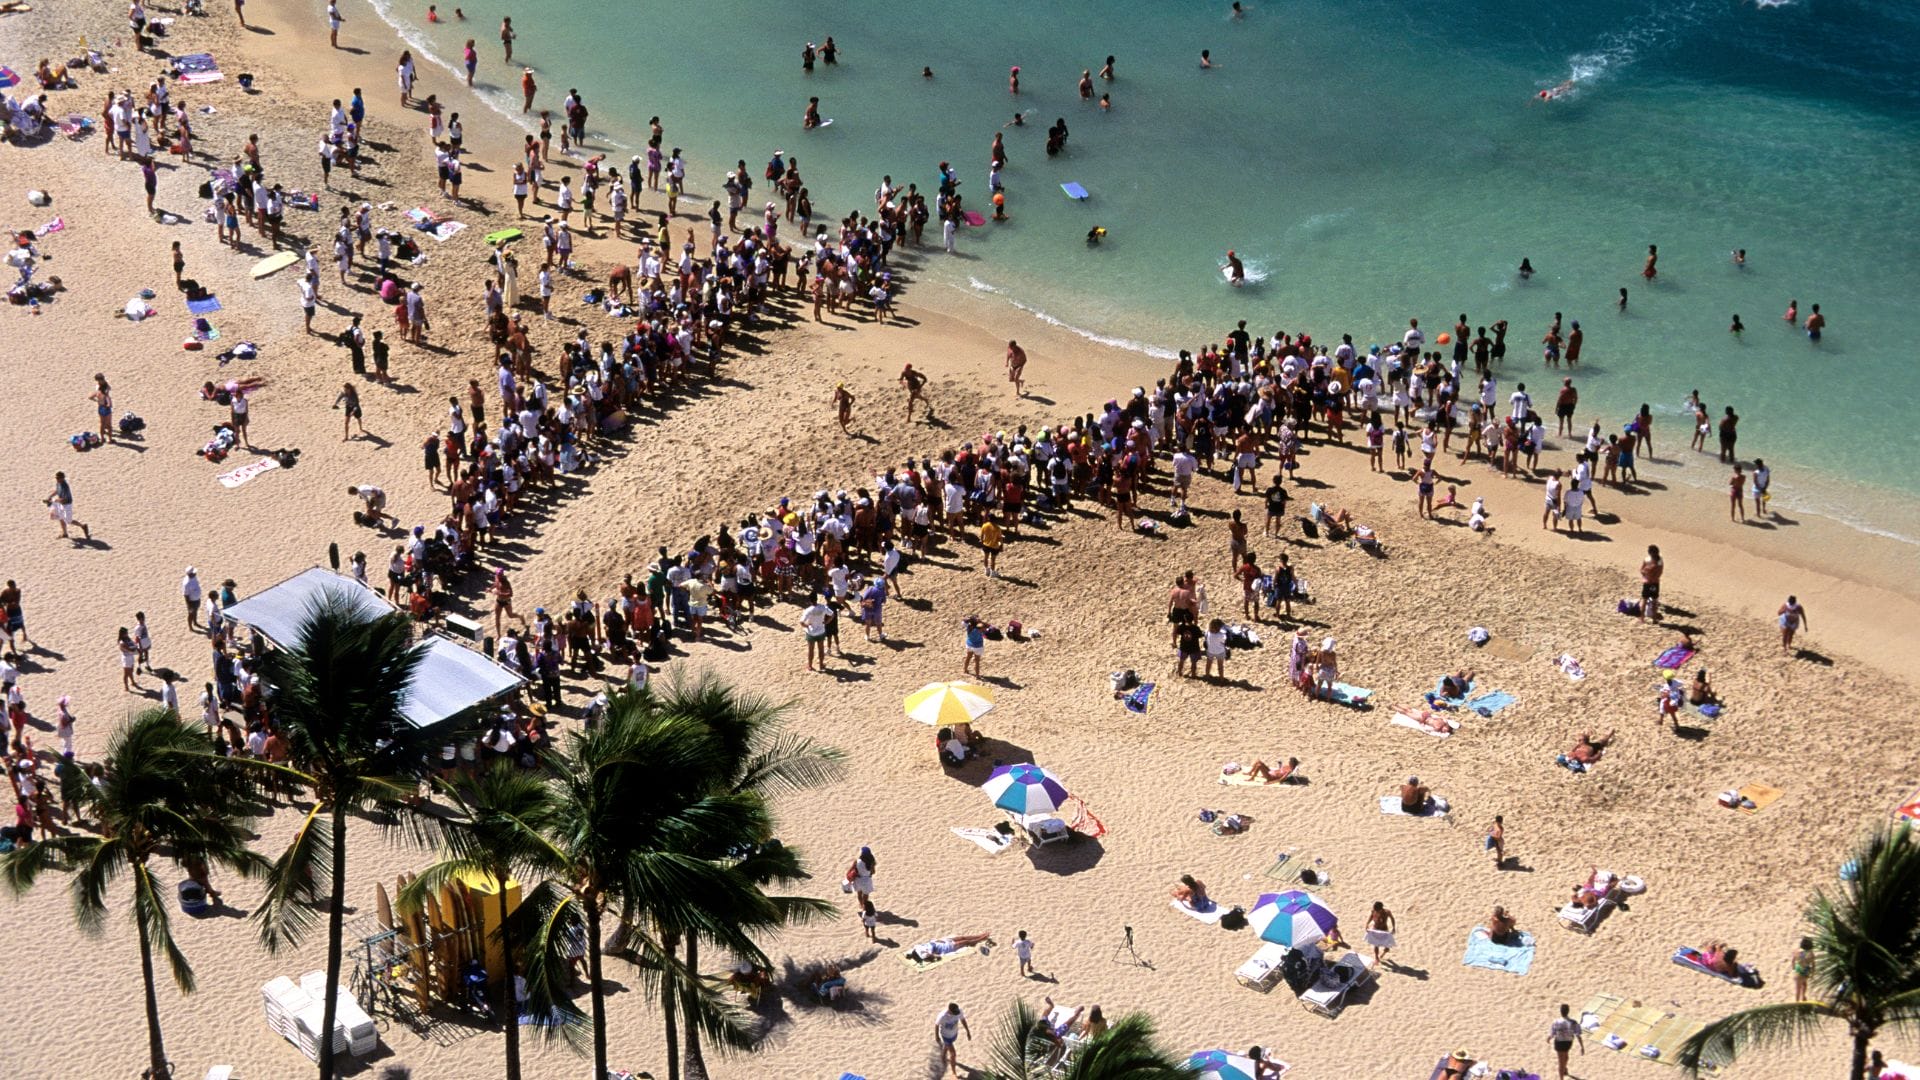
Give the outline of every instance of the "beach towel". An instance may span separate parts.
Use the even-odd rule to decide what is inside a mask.
[[[1738,789],[1738,793],[1743,800],[1751,801],[1754,805],[1750,808],[1743,804],[1737,808],[1744,814],[1756,814],[1764,810],[1784,795],[1784,790],[1761,783],[1751,783]]]
[[[1263,872],[1263,877],[1311,891],[1326,892],[1332,889],[1330,869],[1323,859],[1315,857],[1308,849],[1297,849],[1293,851],[1279,853],[1274,863]],[[1302,876],[1309,871],[1313,872],[1314,880],[1309,882]]]
[[[217,61],[211,53],[202,52],[177,56],[171,59],[168,66],[173,70],[182,74],[217,70]]]
[[[1464,965],[1509,973],[1522,976],[1528,973],[1535,954],[1535,944],[1533,936],[1524,932],[1517,934],[1519,944],[1501,944],[1494,942],[1485,927],[1476,927],[1470,935],[1463,961]]]
[[[1432,728],[1421,722],[1421,718],[1436,716],[1431,710],[1409,710],[1401,709],[1394,712],[1390,720],[1392,724],[1412,729],[1436,737],[1449,737],[1453,731],[1446,728],[1438,729]],[[1446,722],[1456,728],[1457,724],[1451,717],[1445,717]]]
[[[225,75],[217,71],[200,71],[181,75],[178,81],[191,85],[205,84],[224,80]]]
[[[1652,663],[1656,668],[1669,673],[1676,672],[1692,659],[1697,653],[1695,649],[1682,645],[1674,645],[1665,650]]]
[[[1434,689],[1430,695],[1430,699],[1436,699],[1456,708],[1464,706],[1466,702],[1466,696],[1449,697],[1441,693],[1441,689],[1445,680],[1444,676],[1435,681]],[[1475,686],[1475,682],[1468,682],[1467,692],[1471,693]]]
[[[1408,814],[1403,809],[1398,793],[1379,797],[1380,812],[1387,815],[1442,819],[1451,811],[1445,799],[1430,796],[1428,810],[1419,814]]]
[[[188,312],[196,316],[203,316],[222,310],[222,306],[217,297],[209,296],[202,299],[185,301]]]
[[[280,468],[280,461],[274,457],[265,457],[234,469],[218,477],[220,484],[228,488],[235,488],[244,484],[265,472]]]
[[[34,234],[36,238],[42,238],[63,231],[66,227],[63,216],[56,218],[36,228]]]
[[[1013,836],[1004,834],[992,829],[955,827],[951,829],[952,833],[978,846],[990,854],[999,854],[1013,846]]]
[[[1696,949],[1682,946],[1673,953],[1671,959],[1675,964],[1713,977],[1729,983],[1751,989],[1759,989],[1761,982],[1757,970],[1750,965],[1738,965],[1740,975],[1734,976],[1718,971],[1708,965],[1705,955]]]
[[[1483,716],[1489,716],[1516,703],[1517,699],[1511,694],[1504,691],[1493,691],[1468,700],[1464,703],[1467,709]]]
[[[429,230],[436,240],[443,243],[452,238],[467,227],[465,223],[454,221],[441,221]]]
[[[1169,903],[1170,907],[1201,923],[1210,924],[1217,924],[1230,908],[1216,901],[1210,901],[1210,907],[1204,911],[1197,910],[1177,899],[1172,899]]]
[[[1920,790],[1916,790],[1914,794],[1893,810],[1893,818],[1898,821],[1913,821],[1920,822]]]
[[[9,67],[0,66],[0,88],[6,88],[16,85],[21,81],[19,76]]]
[[[1131,712],[1144,715],[1148,710],[1150,696],[1155,687],[1154,683],[1143,683],[1123,696],[1122,701],[1125,708]]]
[[[978,950],[973,946],[969,946],[924,962],[919,962],[914,959],[910,950],[900,953],[903,961],[909,969],[918,972],[928,971],[943,965],[975,954]]]
[[[1257,787],[1278,786],[1285,786],[1287,781],[1276,781],[1253,778],[1244,770],[1237,770],[1233,772],[1223,771],[1219,777],[1219,783],[1225,785]]]
[[[1563,653],[1552,662],[1571,680],[1578,681],[1585,679],[1586,674],[1579,660],[1570,654]]]
[[[1331,697],[1327,699],[1346,706],[1357,708],[1365,707],[1373,694],[1371,690],[1340,682],[1333,684]]]

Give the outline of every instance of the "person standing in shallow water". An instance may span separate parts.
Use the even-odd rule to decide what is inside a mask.
[[[1657,276],[1657,245],[1650,245],[1642,273],[1644,279],[1651,281]]]

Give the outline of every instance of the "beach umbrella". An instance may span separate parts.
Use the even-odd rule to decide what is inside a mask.
[[[975,721],[994,707],[991,687],[965,682],[942,682],[930,684],[906,697],[904,704],[905,716],[932,726],[942,726]]]
[[[1188,1067],[1197,1071],[1197,1080],[1254,1080],[1254,1064],[1250,1058],[1221,1049],[1215,1049],[1192,1054],[1187,1063]]]
[[[1023,763],[996,768],[982,787],[998,808],[1022,815],[1029,815],[1054,812],[1070,797],[1062,782],[1049,771],[1035,764]]]
[[[1337,925],[1337,917],[1317,899],[1307,892],[1295,890],[1283,893],[1261,895],[1248,915],[1250,925],[1262,940],[1291,947],[1299,947],[1317,942]]]

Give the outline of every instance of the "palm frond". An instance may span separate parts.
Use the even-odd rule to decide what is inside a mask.
[[[1017,999],[997,1023],[987,1043],[987,1077],[991,1080],[1037,1080],[1045,1074],[1045,1060],[1052,1043],[1035,1033],[1035,1026],[1039,1018],[1035,1010],[1022,999]]]
[[[175,982],[182,993],[192,993],[195,988],[194,974],[184,954],[178,947],[171,934],[170,919],[164,898],[147,865],[137,864],[132,867],[134,881],[133,916],[142,923],[151,945],[165,956]]]
[[[41,874],[48,870],[68,867],[91,858],[91,851],[102,841],[96,837],[74,835],[50,837],[15,847],[12,851],[0,856],[0,874],[15,895],[23,894],[32,888]]]
[[[330,881],[332,860],[331,823],[325,815],[331,809],[324,803],[316,802],[297,828],[287,847],[266,872],[266,893],[253,916],[260,927],[261,939],[271,953],[286,945],[297,945],[317,920],[319,914],[307,903],[327,889]]]
[[[1112,1024],[1106,1032],[1087,1041],[1075,1055],[1064,1080],[1190,1080],[1198,1072],[1158,1043],[1154,1024],[1148,1015],[1136,1012],[1127,1015]]]
[[[107,894],[110,887],[130,861],[133,853],[122,835],[100,841],[87,852],[87,859],[77,865],[72,887],[76,923],[87,933],[98,933],[107,911]]]
[[[1833,1006],[1818,1002],[1795,1002],[1760,1006],[1732,1014],[1710,1024],[1682,1043],[1675,1061],[1691,1076],[1697,1077],[1703,1069],[1727,1065],[1749,1051],[1790,1044],[1814,1037],[1823,1022],[1843,1017]]]
[[[735,791],[758,791],[770,795],[796,793],[838,781],[845,775],[846,755],[838,749],[792,733],[776,732],[742,766],[732,785]]]

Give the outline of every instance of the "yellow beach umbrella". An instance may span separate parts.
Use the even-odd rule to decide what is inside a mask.
[[[932,726],[943,726],[974,721],[994,707],[991,688],[983,685],[965,682],[942,682],[928,685],[906,697],[904,704],[905,716]]]

